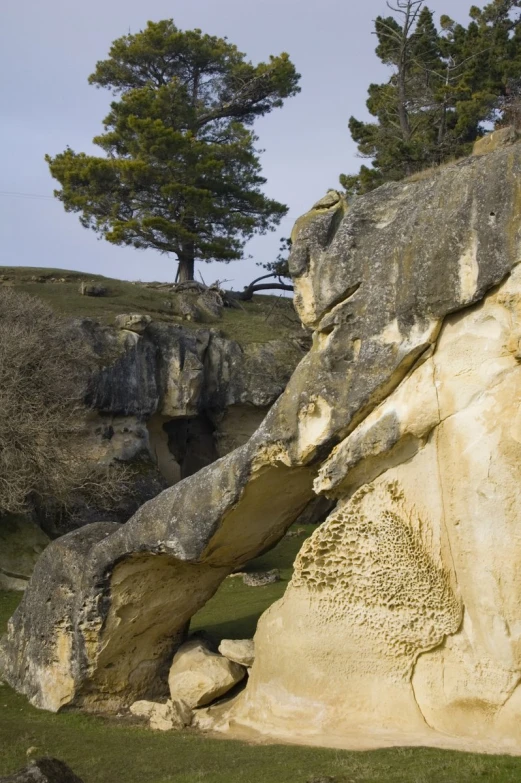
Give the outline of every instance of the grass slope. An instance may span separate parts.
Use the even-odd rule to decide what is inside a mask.
[[[12,285],[15,289],[43,299],[57,312],[67,316],[93,318],[105,324],[112,324],[116,315],[132,312],[150,315],[156,320],[181,324],[187,328],[205,328],[204,324],[198,324],[173,318],[165,303],[168,299],[168,292],[146,287],[140,284],[60,269],[0,266],[0,281],[5,285]],[[255,296],[252,302],[244,302],[241,309],[225,309],[221,320],[206,325],[220,330],[224,335],[241,343],[261,342],[293,336],[298,331],[291,300],[273,296]],[[101,297],[83,296],[78,292],[81,281],[96,281],[108,288],[108,295]]]
[[[434,749],[395,749],[367,752],[353,752],[280,745],[255,745],[201,736],[195,732],[155,733],[141,725],[71,712],[56,715],[34,709],[20,696],[4,685],[0,685],[0,777],[25,765],[27,749],[36,748],[35,756],[52,755],[64,760],[88,783],[273,783],[469,783],[479,781],[494,783],[517,783],[521,778],[521,759],[504,756],[481,756]],[[194,619],[192,628],[206,630],[217,639],[224,637],[243,638],[253,633],[258,617],[271,603],[282,595],[291,573],[291,565],[303,538],[286,538],[276,548],[250,565],[249,570],[280,568],[284,579],[277,584],[259,588],[247,588],[239,578],[227,579],[217,594]],[[0,592],[0,633],[19,600],[19,594]]]

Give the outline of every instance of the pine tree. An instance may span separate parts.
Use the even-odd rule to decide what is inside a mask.
[[[194,279],[194,261],[229,261],[241,258],[245,241],[253,235],[273,229],[287,212],[286,206],[263,196],[261,169],[255,136],[251,128],[256,118],[272,111],[298,92],[299,76],[286,53],[254,66],[226,39],[209,36],[198,30],[180,31],[171,19],[149,24],[144,31],[114,40],[107,59],[98,63],[88,82],[98,87],[110,89],[116,97],[104,122],[104,132],[93,140],[105,153],[98,157],[68,149],[54,157],[46,156],[52,174],[62,186],[55,194],[67,210],[79,213],[81,223],[114,244],[125,244],[177,255],[179,281]]]
[[[471,21],[467,27],[455,23],[446,15],[441,17],[438,30],[432,13],[421,0],[398,0],[396,6],[389,5],[397,17],[377,17],[374,30],[378,40],[377,56],[393,70],[389,82],[379,85],[370,85],[367,106],[375,122],[363,122],[351,117],[349,127],[361,156],[372,159],[372,166],[363,165],[357,175],[341,175],[340,181],[350,196],[364,193],[385,182],[401,179],[418,171],[468,154],[487,121],[501,122],[507,110],[508,97],[521,92],[521,29],[518,9],[521,0],[495,0],[481,10],[474,6],[470,10]]]

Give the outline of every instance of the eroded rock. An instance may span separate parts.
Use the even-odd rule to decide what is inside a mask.
[[[269,733],[297,734],[304,723],[320,736],[349,734],[355,726],[370,733],[390,728],[399,736],[424,736],[428,726],[444,735],[484,742],[495,742],[497,748],[520,748],[521,662],[519,642],[520,556],[518,538],[521,468],[520,434],[521,368],[516,354],[521,325],[521,266],[516,266],[510,277],[479,305],[446,319],[434,351],[403,380],[402,384],[333,451],[320,470],[314,487],[340,500],[335,510],[304,546],[296,560],[294,576],[283,599],[262,617],[256,637],[256,658],[247,692],[233,713],[233,720]],[[311,706],[318,697],[320,707],[310,722]]]
[[[196,465],[196,470],[245,443],[260,425],[270,407],[284,389],[293,369],[303,354],[300,345],[279,341],[243,346],[207,330],[188,331],[180,326],[149,322],[148,316],[119,316],[120,331],[100,326],[88,319],[83,319],[82,326],[85,336],[99,357],[101,368],[91,379],[85,400],[93,412],[87,423],[84,441],[88,438],[89,457],[105,462],[130,460],[147,452],[156,460],[161,474],[172,484],[196,471],[183,463],[184,456],[190,461],[194,454],[183,446],[183,436],[178,442],[167,429],[192,427],[191,422],[208,422],[211,449],[206,449],[206,460]],[[197,446],[201,439],[199,432],[191,441]],[[184,452],[182,461],[176,459],[175,452]]]
[[[184,639],[187,622],[227,576],[279,539],[318,492],[332,496],[338,505],[303,548],[287,595],[263,616],[258,630],[252,678],[227,724],[242,723],[267,733],[341,743],[348,734],[395,731],[398,738],[426,730],[426,721],[439,728],[481,737],[492,727],[492,736],[521,746],[517,611],[521,598],[518,570],[516,519],[521,481],[517,425],[520,286],[516,268],[521,258],[521,147],[517,144],[440,169],[432,179],[387,185],[348,205],[332,194],[297,222],[290,262],[301,319],[315,331],[312,349],[296,369],[286,389],[247,443],[144,505],[123,528],[95,527],[52,544],[44,553],[0,648],[4,678],[39,706],[54,710],[70,704],[109,711],[162,693],[172,655]],[[186,368],[186,395],[174,394],[172,408],[187,410],[201,370],[196,347]]]

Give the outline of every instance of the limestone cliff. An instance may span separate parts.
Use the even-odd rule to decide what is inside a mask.
[[[111,512],[110,518],[125,522],[140,504],[246,442],[257,428],[273,403],[284,389],[294,368],[306,351],[297,341],[274,340],[264,343],[251,343],[244,345],[223,337],[215,330],[186,328],[154,321],[147,316],[119,316],[117,328],[104,326],[90,319],[81,319],[80,326],[98,361],[99,369],[93,373],[86,391],[87,417],[78,445],[85,457],[106,464],[139,462],[140,485],[130,499]],[[70,528],[107,518],[106,511],[80,507],[67,522]]]
[[[255,639],[256,656],[247,690],[229,712],[225,726],[243,725],[268,734],[341,745],[358,735],[392,736],[396,742],[434,742],[441,732],[476,741],[491,737],[499,745],[521,749],[520,583],[517,522],[521,481],[518,410],[521,397],[521,274],[521,146],[514,145],[440,169],[431,179],[387,185],[347,206],[339,195],[331,192],[296,224],[290,265],[295,282],[297,307],[304,323],[314,329],[314,346],[295,371],[287,387],[248,443],[151,500],[123,527],[93,524],[52,544],[39,561],[29,587],[0,647],[4,677],[39,706],[53,710],[72,704],[107,710],[164,693],[169,662],[189,619],[231,571],[278,538],[317,493],[338,501],[328,520],[302,548],[287,595],[263,616]]]

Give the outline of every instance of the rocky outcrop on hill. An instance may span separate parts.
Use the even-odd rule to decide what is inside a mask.
[[[53,517],[42,522],[53,537],[89,523],[108,519],[124,523],[145,502],[167,487],[194,473],[247,441],[285,387],[293,370],[306,351],[299,342],[278,340],[242,345],[208,329],[191,330],[178,325],[155,322],[148,316],[128,314],[116,317],[116,328],[101,325],[91,319],[81,319],[80,327],[100,366],[93,374],[86,392],[88,412],[83,430],[78,439],[78,446],[85,458],[105,465],[130,463],[136,474],[132,491],[110,511],[81,504],[81,498],[57,524]]]
[[[118,319],[120,329],[105,327],[87,319],[82,320],[83,332],[99,358],[101,368],[92,377],[86,396],[87,405],[99,414],[94,426],[99,428],[100,440],[110,444],[118,429],[118,422],[123,422],[127,436],[113,452],[107,447],[108,458],[128,460],[150,445],[152,452],[161,446],[159,431],[163,429],[162,438],[168,444],[169,437],[175,442],[177,433],[170,433],[168,423],[186,420],[205,422],[215,453],[211,461],[246,441],[256,428],[269,408],[284,389],[294,368],[303,355],[303,348],[295,342],[279,341],[241,345],[210,330],[192,330],[130,315]],[[183,478],[182,463],[187,457],[179,454],[179,467]],[[198,431],[198,441],[204,436]]]
[[[430,742],[438,731],[479,741],[488,736],[509,747],[521,747],[521,678],[517,518],[521,485],[518,410],[521,399],[521,146],[514,145],[440,169],[431,179],[387,185],[348,206],[332,191],[295,225],[290,263],[296,289],[296,304],[303,323],[314,330],[313,347],[295,371],[287,387],[249,442],[149,501],[125,526],[91,525],[52,544],[39,561],[29,587],[1,645],[3,676],[38,706],[53,710],[73,704],[90,709],[116,709],[140,699],[164,698],[171,657],[185,637],[187,622],[232,571],[278,539],[317,493],[337,501],[326,523],[303,545],[287,595],[263,616],[255,640],[255,658],[248,686],[229,713],[225,726],[240,724],[260,732],[340,745],[358,734],[393,732],[397,742]]]

